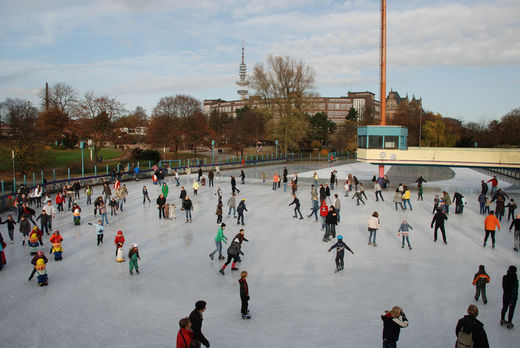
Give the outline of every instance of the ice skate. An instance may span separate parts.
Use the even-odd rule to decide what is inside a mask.
[[[235,271],[240,270],[236,267],[231,268],[232,271]]]
[[[209,256],[212,261],[214,258],[214,257],[213,253],[210,253]]]
[[[373,243],[369,242],[368,241],[368,245],[371,245]]]
[[[225,274],[224,271],[224,269],[220,269],[219,272],[220,273],[223,275]]]
[[[506,326],[508,329],[512,329],[514,326],[515,325],[510,322],[507,322]]]
[[[242,319],[248,320],[246,319],[251,319],[251,315],[249,314],[242,314]]]
[[[501,319],[500,324],[502,326],[506,324],[506,321],[503,319]]]
[[[375,247],[378,245],[374,242],[372,245]]]
[[[226,258],[224,256],[220,255],[219,258],[219,260],[223,260]]]

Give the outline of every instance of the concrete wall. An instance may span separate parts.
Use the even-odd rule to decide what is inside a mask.
[[[358,149],[357,156],[358,160],[375,164],[410,164],[439,165],[472,167],[489,167],[520,168],[520,149],[471,148],[443,148],[409,147],[408,150],[378,149]]]

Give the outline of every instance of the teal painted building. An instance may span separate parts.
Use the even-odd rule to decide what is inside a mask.
[[[367,149],[390,149],[407,150],[408,128],[401,126],[388,126],[370,125],[368,126],[361,126],[357,128],[358,144],[358,148]]]

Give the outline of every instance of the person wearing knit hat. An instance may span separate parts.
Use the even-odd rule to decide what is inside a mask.
[[[353,254],[355,253],[343,242],[343,236],[338,234],[337,238],[337,242],[329,248],[329,252],[336,247],[337,253],[335,261],[336,263],[336,268],[335,273],[340,271],[344,269],[344,253],[345,249],[349,251]]]
[[[135,242],[131,248],[128,255],[129,261],[129,272],[132,276],[133,274],[133,270],[135,267],[136,273],[140,274],[139,273],[138,260],[140,260],[139,249],[138,251],[138,246]]]
[[[114,240],[114,241],[116,248],[116,261],[119,262],[123,262],[125,261],[124,256],[123,247],[125,240],[125,238],[122,231],[120,230],[119,230]]]

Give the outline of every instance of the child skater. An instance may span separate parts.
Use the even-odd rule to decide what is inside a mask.
[[[176,346],[178,348],[190,348],[191,346],[190,342],[191,343],[193,339],[194,334],[192,330],[191,329],[191,322],[189,318],[185,317],[186,318],[182,318],[179,322],[179,326],[180,328],[177,335]]]
[[[133,274],[133,269],[135,268],[137,274],[139,274],[138,260],[140,260],[139,250],[138,249],[138,244],[134,243],[128,254],[129,260],[129,272],[132,276]]]
[[[242,319],[251,319],[251,315],[249,313],[248,306],[248,302],[250,298],[248,289],[248,285],[246,279],[247,275],[248,275],[247,271],[242,271],[241,274],[241,278],[238,280],[240,287],[241,309]]]
[[[116,261],[119,262],[123,262],[125,261],[124,256],[123,247],[125,240],[125,238],[122,231],[120,230],[119,230],[114,240],[114,242],[116,246]]]
[[[50,238],[49,240],[52,244],[52,247],[50,251],[51,254],[54,254],[55,258],[55,261],[59,261],[62,260],[62,255],[63,249],[61,245],[63,238],[60,234],[59,230],[55,230],[53,234]]]
[[[222,201],[219,198],[217,205],[216,211],[217,219],[217,224],[218,224],[222,223],[223,205]]]
[[[41,258],[39,258],[36,262],[35,268],[36,272],[35,273],[37,277],[38,281],[38,284],[40,287],[49,285],[48,284],[48,277],[46,269],[45,261]]]
[[[410,250],[412,248],[409,241],[409,230],[411,229],[413,230],[412,226],[408,224],[407,220],[405,219],[403,219],[398,231],[398,238],[402,233],[402,248],[404,248],[405,243],[405,239],[406,241]]]
[[[168,217],[171,221],[171,219],[175,219],[176,218],[175,211],[176,206],[175,205],[173,201],[169,204],[169,215]]]
[[[345,249],[349,251],[353,254],[355,253],[343,242],[343,238],[342,235],[338,235],[337,238],[338,241],[328,249],[329,253],[332,249],[336,248],[337,249],[337,253],[335,261],[336,263],[336,268],[335,273],[340,271],[344,269],[344,253]]]
[[[476,292],[474,297],[477,302],[481,293],[482,295],[482,299],[485,305],[487,303],[486,288],[486,284],[490,282],[490,278],[488,274],[486,273],[484,264],[479,266],[479,271],[475,274],[474,278],[473,283],[476,287]]]
[[[103,236],[104,228],[100,219],[98,222],[95,226],[97,234],[97,245],[98,247],[100,243],[103,243]],[[93,225],[92,223],[88,223],[89,225]]]

